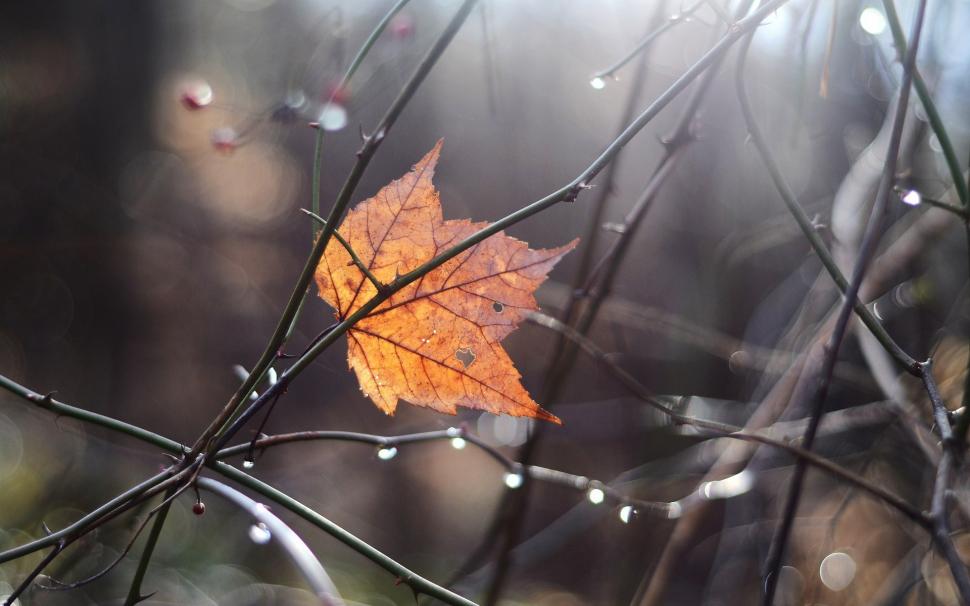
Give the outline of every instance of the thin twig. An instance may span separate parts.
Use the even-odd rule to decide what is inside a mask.
[[[617,240],[594,270],[581,290],[577,288],[573,297],[591,292],[591,280],[598,279],[596,287],[576,323],[581,334],[586,334],[593,324],[602,303],[610,292],[612,284],[628,245],[650,208],[665,179],[670,173],[682,149],[693,140],[692,123],[725,55],[713,52],[744,23],[757,25],[770,11],[763,12],[764,6],[728,29],[728,33],[719,40],[703,58],[710,58],[710,65],[705,77],[694,89],[671,136],[664,139],[665,152],[637,202]],[[509,555],[521,532],[530,492],[527,482],[519,493],[503,500],[496,515],[508,519],[504,539],[486,601],[489,606],[497,601],[511,564]],[[539,400],[548,408],[555,403],[564,384],[564,380],[575,359],[577,349],[568,342],[553,356]],[[529,462],[542,438],[543,430],[541,425],[521,449],[521,460]],[[735,14],[740,18],[750,9],[751,0],[739,4]],[[574,307],[578,302],[574,299],[566,310],[567,318],[572,315]],[[597,274],[605,267],[602,277]]]
[[[855,486],[886,503],[922,527],[929,528],[930,522],[925,514],[906,502],[902,498],[819,455],[803,447],[794,445],[790,442],[770,437],[763,432],[747,432],[738,427],[723,423],[701,419],[680,413],[654,396],[632,375],[619,366],[602,350],[586,337],[552,317],[534,312],[529,317],[530,321],[564,334],[607,370],[640,400],[666,415],[678,424],[694,427],[721,437],[762,444],[777,448],[796,456],[798,460],[811,465]]]
[[[649,33],[630,51],[620,59],[608,67],[593,74],[592,80],[614,78],[617,71],[646,49],[660,36],[677,25],[688,21],[690,16],[703,6],[708,3],[708,0],[700,0],[680,13],[671,16],[661,25]]]
[[[926,114],[927,119],[933,132],[937,137],[960,202],[966,207],[970,204],[970,190],[964,179],[962,170],[950,137],[926,84],[915,63],[912,70],[913,85]],[[894,42],[898,58],[901,62],[908,54],[908,47],[893,0],[883,0],[883,4]]]
[[[955,215],[959,218],[965,221],[970,220],[970,210],[944,201],[924,196],[918,192],[915,192],[902,188],[897,187],[893,190],[899,195],[901,202],[908,204],[912,203],[905,198],[915,193],[919,197],[913,204],[926,204],[949,212]]]
[[[67,539],[80,533],[90,530],[96,523],[115,512],[121,507],[133,503],[133,499],[150,493],[160,486],[166,486],[178,477],[172,474],[172,469],[167,469],[129,489],[59,531],[53,532],[43,537],[0,553],[0,563],[7,562],[52,545],[63,539]]]
[[[11,606],[17,599],[33,582],[36,578],[63,550],[66,546],[65,540],[61,539],[55,543],[53,548],[37,565],[13,591],[6,598],[2,606]]]
[[[924,386],[930,400],[934,419],[942,440],[942,452],[938,465],[933,491],[930,516],[933,526],[933,538],[948,564],[963,603],[970,604],[970,575],[950,536],[947,502],[951,478],[955,465],[961,461],[963,453],[962,443],[951,428],[945,405],[940,395],[932,370],[932,362],[926,361],[923,376]]]
[[[755,117],[745,83],[745,66],[750,39],[740,52],[735,71],[735,85],[740,107],[749,135],[786,207],[822,264],[841,292],[845,294],[850,286],[818,232],[815,225],[798,202],[797,197],[782,172]],[[909,373],[918,377],[921,370],[921,364],[907,353],[895,342],[872,312],[856,296],[852,308],[873,335],[893,358]]]
[[[49,576],[50,585],[42,586],[45,590],[52,591],[71,590],[91,583],[109,574],[117,565],[121,563],[130,551],[143,531],[156,514],[163,510],[167,512],[170,505],[185,490],[170,489],[161,503],[149,512],[135,530],[124,548],[108,565],[97,572],[83,579],[71,582],[65,582]]]
[[[295,442],[318,441],[347,441],[369,444],[386,448],[396,447],[405,444],[444,440],[463,440],[462,447],[467,443],[473,445],[501,465],[507,472],[585,492],[597,487],[603,491],[604,499],[621,506],[630,505],[642,511],[656,512],[668,518],[675,505],[669,502],[648,501],[630,497],[611,487],[606,483],[593,478],[533,465],[524,465],[506,456],[500,451],[463,427],[453,427],[445,430],[424,432],[394,436],[387,436],[339,431],[306,431],[260,437],[255,443],[258,450]],[[220,460],[241,454],[249,449],[247,444],[242,444],[220,450],[215,457]]]
[[[166,502],[158,512],[147,539],[141,555],[126,598],[124,606],[133,606],[147,598],[141,594],[141,588],[155,548],[162,531],[171,507],[171,502]],[[176,490],[171,488],[166,497],[176,494]]]
[[[848,326],[868,264],[876,250],[882,232],[883,216],[893,185],[904,123],[908,109],[909,96],[916,53],[918,49],[926,2],[921,0],[913,26],[910,45],[903,66],[904,71],[882,176],[873,206],[858,253],[851,280],[845,292],[845,299],[840,308],[834,329],[824,351],[824,358],[818,379],[818,386],[813,396],[811,422],[805,432],[803,442],[805,448],[811,450],[828,394],[838,353]],[[781,564],[800,501],[806,468],[804,461],[798,459],[783,509],[780,525],[771,543],[764,570],[765,591],[762,602],[763,606],[772,606]],[[750,36],[741,52],[745,53],[751,41]]]
[[[219,473],[262,495],[303,518],[400,579],[415,591],[428,595],[453,606],[474,606],[474,603],[419,575],[306,506],[278,490],[225,463],[211,460],[206,464]],[[161,448],[174,455],[184,455],[187,449],[184,445],[139,427],[45,397],[0,374],[0,387],[28,402],[57,414],[107,428]],[[167,470],[161,474],[144,482],[88,515],[73,526],[83,526],[82,520],[99,517],[100,513],[113,510],[114,506],[145,490],[155,482],[172,472]],[[4,559],[4,554],[0,554],[0,563],[21,556],[25,546],[21,546],[11,558]],[[51,542],[46,542],[38,548],[49,546]]]

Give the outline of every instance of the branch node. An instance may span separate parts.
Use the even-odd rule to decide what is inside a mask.
[[[36,401],[41,406],[46,407],[50,407],[53,403],[53,396],[58,392],[55,390],[49,392]]]

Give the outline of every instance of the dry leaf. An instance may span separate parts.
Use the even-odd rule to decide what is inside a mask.
[[[458,405],[490,412],[539,418],[559,423],[559,419],[538,406],[520,383],[520,375],[500,343],[537,304],[532,294],[560,258],[577,244],[577,240],[556,249],[531,250],[526,243],[499,232],[476,245],[396,293],[348,331],[348,361],[358,377],[362,391],[382,410],[392,415],[399,399],[454,415]],[[443,220],[439,196],[431,181],[441,146],[441,140],[411,171],[350,211],[338,231],[381,284],[387,284],[488,225],[467,220]],[[378,292],[376,288],[353,262],[345,248],[335,238],[330,241],[315,274],[321,297],[335,309],[338,321],[350,316]]]

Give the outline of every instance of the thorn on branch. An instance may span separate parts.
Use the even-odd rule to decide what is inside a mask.
[[[593,186],[584,181],[572,185],[563,197],[563,202],[573,203],[582,191],[592,189]]]
[[[58,392],[55,390],[49,392],[42,396],[34,395],[30,398],[40,406],[47,408],[51,407],[53,403],[53,396]]]

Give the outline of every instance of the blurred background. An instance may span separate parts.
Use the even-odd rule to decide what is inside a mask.
[[[347,65],[391,1],[261,0],[5,3],[0,16],[0,373],[41,392],[191,443],[239,385],[234,365],[252,365],[270,336],[310,247],[309,207],[314,133],[309,120],[327,127],[320,187],[325,211],[353,164],[361,129],[372,129],[459,4],[454,0],[415,0],[396,16],[347,89],[335,89]],[[493,221],[568,183],[613,139],[628,104],[644,109],[718,38],[733,2],[482,0],[383,143],[357,191],[355,202],[370,196],[445,138],[436,180],[446,217]],[[656,394],[694,395],[689,413],[743,425],[808,343],[836,296],[777,195],[740,119],[730,54],[691,125],[695,135],[635,236],[589,337]],[[745,75],[759,119],[800,202],[851,266],[850,234],[861,208],[837,200],[885,121],[901,74],[879,2],[793,0],[758,28]],[[502,469],[480,451],[439,442],[406,446],[388,461],[364,445],[323,442],[280,447],[259,458],[253,472],[432,580],[447,580],[481,541],[506,487]],[[890,510],[819,474],[811,474],[777,604],[956,603],[947,576],[920,533]],[[623,521],[611,505],[590,503],[580,490],[537,484],[524,523],[530,549],[515,562],[503,599],[510,604],[640,604],[678,521],[645,513]],[[633,497],[674,502],[696,491],[723,448],[676,428],[631,396],[593,361],[580,356],[552,408],[565,424],[546,430],[533,462],[610,482]],[[124,438],[34,410],[0,394],[0,547],[7,548],[67,524],[166,462],[160,453]],[[249,539],[250,519],[211,496],[205,516],[193,516],[187,495],[173,507],[145,586],[152,604],[313,604],[297,572],[275,548]],[[893,198],[891,244],[908,225],[934,226],[877,291],[876,312],[914,357],[938,350],[940,379],[953,403],[961,398],[966,351],[966,254],[958,221]],[[661,604],[741,604],[757,600],[760,572],[792,461],[776,452],[759,451],[737,493],[712,501],[675,559]],[[462,410],[456,419],[403,404],[388,418],[361,395],[341,342],[318,359],[278,404],[266,431],[337,429],[392,435],[464,424],[513,458],[531,431],[529,422]],[[819,450],[923,507],[927,505],[936,442],[890,413],[841,424],[822,436]],[[559,205],[509,230],[536,248],[560,245],[587,232],[593,201],[606,194],[602,222],[621,222],[646,184],[684,107],[682,96],[623,150],[611,184],[602,177],[574,203]],[[970,2],[931,2],[919,61],[961,159],[967,158]],[[847,338],[829,404],[833,410],[894,400],[930,428],[918,391]],[[350,603],[412,604],[415,597],[385,572],[307,524],[293,520]],[[927,198],[946,198],[950,181],[935,138],[914,102],[902,163],[905,183]],[[67,581],[92,574],[119,553],[136,524],[124,518],[101,529],[49,571]],[[540,392],[557,336],[526,323],[504,343],[533,395]],[[75,592],[30,591],[25,604],[121,604],[140,549],[113,573]],[[592,244],[595,261],[619,235],[608,228],[561,262],[537,295],[546,313],[560,315],[585,248]],[[332,311],[312,293],[291,347],[297,351],[332,321]],[[670,18],[677,24],[612,76],[590,80]],[[0,594],[18,584],[39,555],[0,566]],[[469,596],[480,596],[489,578],[488,559],[454,586]],[[897,6],[907,28],[913,4],[907,0]]]

